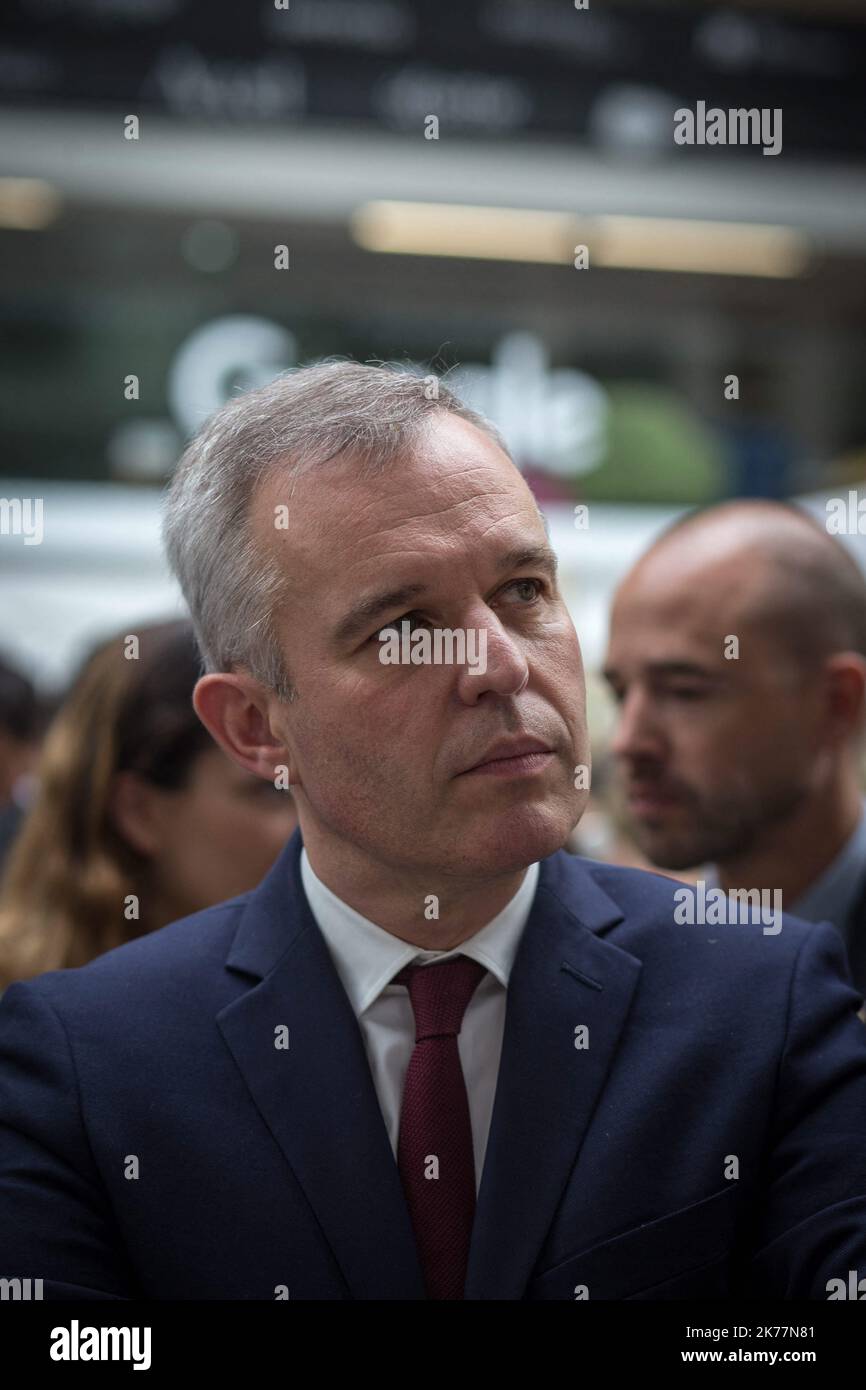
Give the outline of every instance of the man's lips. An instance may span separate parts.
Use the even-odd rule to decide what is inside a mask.
[[[638,816],[656,814],[669,810],[681,804],[681,798],[676,794],[670,791],[652,787],[633,786],[627,789],[627,803],[630,810]]]
[[[526,775],[540,770],[548,765],[554,754],[549,745],[537,738],[527,737],[509,740],[502,740],[492,745],[477,762],[465,769],[460,775],[480,774],[505,776]]]

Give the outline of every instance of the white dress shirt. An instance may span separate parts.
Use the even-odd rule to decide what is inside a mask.
[[[376,1092],[396,1159],[400,1110],[406,1071],[415,1045],[415,1019],[407,987],[390,983],[405,965],[437,963],[460,953],[482,963],[487,970],[470,999],[458,1039],[458,1049],[467,1091],[473,1139],[477,1193],[480,1184],[494,1101],[504,1031],[507,987],[514,957],[534,899],[539,871],[537,862],[527,869],[521,886],[503,910],[473,936],[452,950],[423,950],[399,938],[362,916],[337,896],[316,876],[304,848],[300,857],[303,889],[360,1026]]]

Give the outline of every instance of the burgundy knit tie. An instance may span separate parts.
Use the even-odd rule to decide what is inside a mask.
[[[467,1004],[486,970],[478,961],[457,955],[439,964],[405,967],[393,981],[408,987],[415,1018],[416,1042],[406,1074],[398,1139],[398,1165],[430,1299],[462,1299],[476,1199],[475,1172],[470,1114],[457,1041]]]

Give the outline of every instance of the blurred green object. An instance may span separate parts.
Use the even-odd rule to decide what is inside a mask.
[[[605,458],[598,468],[573,480],[576,493],[585,499],[648,503],[699,504],[726,496],[729,490],[724,448],[720,438],[672,391],[652,385],[620,383],[607,388],[609,411],[607,424],[608,446]]]

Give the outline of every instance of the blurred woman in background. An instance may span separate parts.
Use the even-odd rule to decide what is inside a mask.
[[[48,731],[38,768],[39,790],[10,854],[0,886],[0,988],[51,969],[79,966],[111,948],[186,915],[250,889],[263,877],[297,824],[292,794],[239,768],[216,745],[195,714],[190,698],[202,667],[190,624],[179,621],[140,628],[134,640],[122,635],[101,644],[86,661]]]

